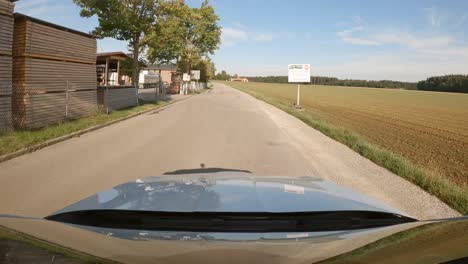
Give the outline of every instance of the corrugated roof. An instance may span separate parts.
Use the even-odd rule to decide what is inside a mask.
[[[132,58],[127,54],[123,52],[119,51],[117,52],[111,52],[97,53],[97,57],[102,57],[115,56],[119,56],[123,57]]]

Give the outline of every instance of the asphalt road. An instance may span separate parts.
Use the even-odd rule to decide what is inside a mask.
[[[155,176],[180,170],[195,170],[201,167],[246,170],[259,175],[300,176],[316,176],[331,180],[365,194],[419,219],[427,219],[459,215],[436,198],[397,176],[363,158],[346,147],[332,140],[289,115],[248,95],[218,83],[213,91],[184,100],[165,110],[148,113],[11,160],[0,164],[0,214],[12,214],[26,216],[44,217],[72,203],[119,184],[148,176]]]

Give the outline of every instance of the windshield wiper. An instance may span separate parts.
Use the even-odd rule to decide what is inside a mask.
[[[163,212],[128,210],[82,210],[52,215],[45,218],[49,220],[72,224],[105,228],[140,230],[174,231],[195,232],[309,232],[350,230],[381,227],[417,221],[415,219],[392,213],[368,211],[339,211],[317,212],[294,212],[282,213],[260,212]]]

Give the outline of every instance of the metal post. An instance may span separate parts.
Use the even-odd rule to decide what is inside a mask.
[[[105,73],[104,85],[107,86],[109,85],[108,82],[109,65],[109,58],[106,58],[106,62]]]
[[[156,101],[159,101],[159,95],[161,94],[162,90],[162,71],[163,70],[159,69],[159,88],[155,88],[157,89],[156,97]]]
[[[297,91],[297,100],[296,107],[299,108],[300,106],[300,84],[298,84]]]
[[[108,86],[106,86],[104,98],[105,99],[106,113],[107,114],[109,114],[109,108],[108,93]]]
[[[65,114],[66,118],[68,118],[69,104],[68,106],[69,102],[69,82],[67,79],[66,94],[66,105]]]
[[[137,85],[135,85],[136,97],[136,101],[138,107],[139,105],[138,90],[138,89]]]

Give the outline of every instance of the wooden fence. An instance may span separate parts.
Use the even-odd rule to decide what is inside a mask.
[[[131,86],[99,86],[98,89],[98,100],[100,108],[104,111],[108,113],[112,112],[112,111],[126,108],[138,105],[138,91],[135,87]]]

